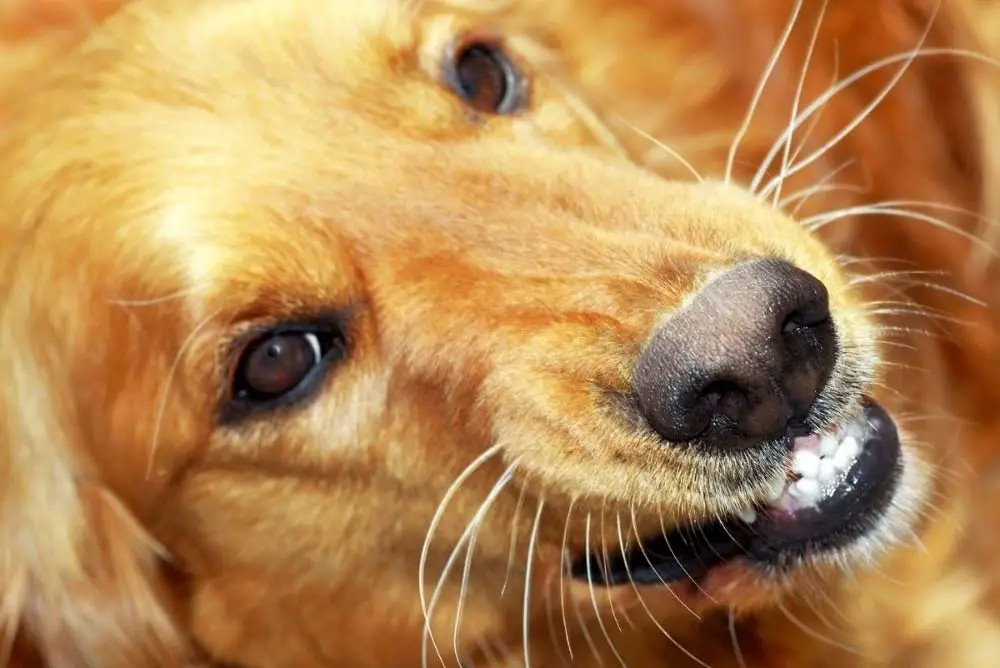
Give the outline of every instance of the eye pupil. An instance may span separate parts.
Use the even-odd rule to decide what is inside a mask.
[[[475,110],[486,113],[511,113],[516,105],[516,89],[518,74],[514,67],[500,50],[490,45],[477,43],[466,47],[455,56],[454,71],[455,86],[460,96]]]
[[[290,332],[273,335],[250,348],[245,355],[238,371],[237,384],[237,394],[243,397],[264,400],[275,398],[291,391],[300,385],[309,374],[322,360],[322,346],[316,334],[309,332]]]

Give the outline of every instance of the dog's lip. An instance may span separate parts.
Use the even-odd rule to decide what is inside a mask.
[[[864,434],[862,449],[828,495],[810,507],[796,507],[788,503],[787,490],[778,506],[761,504],[755,510],[756,519],[751,523],[737,517],[676,528],[667,533],[646,539],[626,552],[613,555],[586,554],[571,564],[571,575],[595,584],[611,586],[629,583],[652,585],[702,577],[715,567],[741,559],[752,565],[779,568],[795,565],[806,555],[832,551],[852,543],[872,530],[890,505],[901,473],[902,463],[900,438],[893,420],[885,410],[873,400],[865,397],[860,414],[844,428]]]

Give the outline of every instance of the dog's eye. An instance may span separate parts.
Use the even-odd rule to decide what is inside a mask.
[[[521,102],[522,87],[521,75],[505,54],[496,46],[479,41],[466,46],[456,53],[451,66],[452,72],[449,78],[457,94],[471,107],[479,112],[495,114],[508,114],[517,110]]]
[[[344,340],[341,333],[332,329],[316,330],[295,330],[271,331],[259,338],[245,349],[237,365],[234,381],[233,396],[238,401],[259,405],[290,396],[297,391],[304,389],[320,376],[320,371],[332,357],[342,356],[344,349]]]

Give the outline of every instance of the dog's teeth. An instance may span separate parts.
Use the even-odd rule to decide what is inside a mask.
[[[748,524],[752,524],[757,519],[757,515],[754,509],[747,507],[749,508],[742,509],[737,515],[742,521]]]
[[[818,481],[812,478],[802,478],[793,485],[796,492],[796,496],[802,501],[804,505],[810,505],[819,497],[820,491],[820,485]]]
[[[833,458],[835,466],[842,471],[847,470],[861,451],[860,443],[852,436],[847,436],[842,441]]]
[[[835,477],[837,473],[837,469],[833,461],[827,458],[824,458],[819,461],[818,470],[816,477],[819,482],[823,484],[831,482]]]
[[[796,452],[793,459],[792,470],[804,477],[813,478],[817,476],[819,470],[820,460],[819,456],[809,451],[802,450]]]
[[[834,435],[825,435],[820,442],[820,454],[823,456],[832,456],[837,452],[840,442]]]

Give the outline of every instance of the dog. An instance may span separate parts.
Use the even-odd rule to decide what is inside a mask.
[[[0,138],[0,454],[0,664],[11,668],[511,666],[989,666],[1000,651],[990,479],[997,455],[998,285],[992,240],[994,67],[970,6],[958,3],[553,1],[140,0],[106,4],[84,25],[53,12],[8,61]]]

